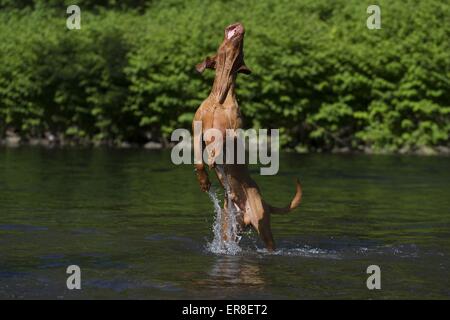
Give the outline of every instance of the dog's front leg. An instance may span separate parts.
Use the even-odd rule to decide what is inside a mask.
[[[194,162],[195,170],[198,182],[202,191],[207,192],[209,191],[211,185],[206,168],[203,162],[203,155],[202,140],[201,138],[202,134],[202,130],[195,127],[195,122],[198,121],[197,116],[194,119],[193,127],[194,137]]]
[[[205,192],[208,192],[210,188],[211,184],[209,180],[209,178],[204,165],[202,164],[196,164],[195,167],[196,174],[200,187],[201,190]]]

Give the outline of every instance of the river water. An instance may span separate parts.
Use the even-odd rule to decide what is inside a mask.
[[[211,248],[214,238],[215,207],[210,195],[200,192],[191,166],[171,164],[169,151],[151,151],[139,149],[86,149],[80,148],[54,149],[22,147],[15,149],[0,148],[0,298],[103,299],[179,299],[183,298],[314,299],[383,299],[450,298],[450,157],[281,154],[280,171],[277,176],[259,176],[258,168],[252,168],[253,176],[260,186],[265,199],[273,205],[287,205],[295,190],[294,177],[300,177],[304,191],[303,202],[299,208],[285,216],[272,216],[272,227],[278,249],[273,253],[266,252],[263,245],[253,232],[244,234],[234,255],[214,252]],[[81,290],[68,290],[66,285],[68,265],[78,265],[81,270]],[[367,290],[367,267],[371,265],[379,265],[381,272],[381,290]]]

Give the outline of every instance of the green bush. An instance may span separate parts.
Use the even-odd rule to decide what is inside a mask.
[[[388,150],[413,149],[423,146],[449,145],[450,128],[450,27],[447,21],[450,14],[450,4],[438,0],[393,2],[381,0],[382,30],[369,30],[366,26],[366,7],[373,2],[312,0],[190,1],[172,1],[152,1],[144,5],[141,1],[105,1],[104,8],[122,2],[121,11],[96,9],[89,1],[82,1],[82,30],[67,30],[65,26],[65,10],[41,1],[21,1],[15,8],[6,1],[0,1],[0,5],[9,8],[0,12],[0,129],[3,136],[7,130],[14,130],[23,137],[36,137],[48,132],[75,140],[145,143],[149,139],[167,139],[174,128],[189,127],[195,110],[208,94],[213,78],[211,70],[203,75],[195,74],[194,65],[213,53],[222,39],[224,26],[236,21],[243,22],[247,30],[245,44],[246,62],[253,72],[252,76],[238,76],[238,96],[248,127],[279,128],[282,134],[282,145],[292,148],[325,151],[337,148]],[[50,4],[66,3],[53,0]]]

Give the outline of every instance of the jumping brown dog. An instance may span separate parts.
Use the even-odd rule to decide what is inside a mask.
[[[204,132],[211,128],[220,130],[225,138],[226,129],[237,129],[242,128],[242,119],[235,93],[235,81],[238,73],[251,74],[250,69],[244,64],[243,43],[245,31],[241,22],[226,27],[224,39],[215,56],[211,58],[207,57],[204,61],[196,66],[197,71],[201,73],[207,68],[215,69],[215,78],[211,92],[207,99],[202,103],[196,112],[194,119],[193,126],[195,121],[202,121],[202,134],[195,134],[194,127],[194,154],[197,159],[202,159],[202,137]],[[218,154],[212,154],[207,158],[212,160],[208,162],[210,168],[214,168],[217,176],[223,187],[228,186],[229,193],[225,192],[224,211],[228,210],[230,200],[238,210],[238,222],[241,228],[250,225],[256,230],[265,244],[268,250],[274,250],[275,246],[270,226],[270,213],[286,213],[294,209],[300,204],[302,196],[302,190],[298,179],[296,185],[296,193],[290,204],[284,208],[277,208],[270,205],[262,199],[259,188],[250,175],[246,164],[225,164],[219,167],[214,161]],[[195,163],[196,174],[202,191],[208,192],[211,186],[204,162]],[[206,139],[205,143],[208,145],[214,141]],[[224,226],[229,222],[225,219],[221,221]],[[228,217],[224,213],[223,217]]]

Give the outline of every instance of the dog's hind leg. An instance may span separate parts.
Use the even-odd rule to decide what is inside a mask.
[[[246,213],[247,213],[245,218],[244,216],[244,220],[247,224],[249,222],[257,232],[264,243],[268,251],[273,251],[275,248],[275,244],[271,230],[270,225],[270,215],[266,206],[262,202],[260,197],[251,197],[251,202],[249,199]]]
[[[224,199],[224,205],[221,217],[221,221],[222,239],[225,241],[231,240],[232,241],[237,241],[242,230],[244,230],[245,225],[244,222],[243,213],[240,209],[230,197],[227,194]]]
[[[275,244],[271,230],[270,225],[269,216],[265,214],[264,218],[258,221],[258,226],[259,227],[255,228],[259,234],[260,237],[264,243],[268,251],[272,251],[275,250]]]

